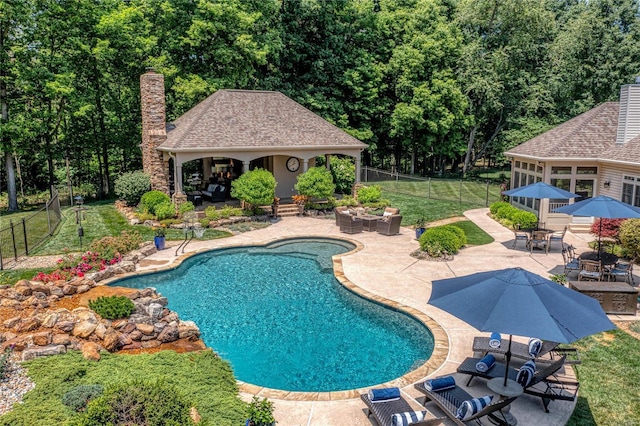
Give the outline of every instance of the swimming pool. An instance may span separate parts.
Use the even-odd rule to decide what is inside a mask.
[[[360,388],[390,381],[423,364],[431,355],[434,345],[433,336],[429,329],[412,317],[357,296],[339,284],[333,273],[331,256],[347,252],[355,248],[352,244],[339,240],[314,238],[283,240],[269,245],[215,250],[193,256],[171,271],[127,278],[110,284],[136,288],[154,287],[169,300],[169,308],[177,312],[183,320],[194,320],[200,328],[204,342],[232,364],[236,376],[239,380],[266,387],[291,391],[324,392]]]

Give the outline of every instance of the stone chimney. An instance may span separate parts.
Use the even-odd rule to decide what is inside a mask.
[[[629,84],[621,87],[620,104],[616,144],[624,144],[640,134],[640,78],[636,77],[635,84]]]
[[[142,151],[143,171],[151,177],[151,190],[159,190],[169,195],[169,168],[168,161],[164,161],[162,152],[155,149],[166,140],[166,127],[164,81],[163,75],[151,70],[140,76],[141,104],[142,128],[142,142],[140,146]]]

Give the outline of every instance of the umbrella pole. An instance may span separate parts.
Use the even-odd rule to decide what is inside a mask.
[[[508,348],[506,353],[505,355],[506,361],[506,365],[504,379],[503,385],[506,389],[507,383],[509,369],[509,366],[511,358],[511,351],[512,335],[510,335]]]
[[[601,243],[602,225],[602,218],[600,218],[599,221],[599,226],[598,245],[598,262],[601,258]]]

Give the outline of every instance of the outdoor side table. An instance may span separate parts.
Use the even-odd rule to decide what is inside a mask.
[[[507,383],[504,387],[504,377],[498,377],[491,379],[487,382],[487,386],[490,390],[499,395],[501,399],[504,399],[513,397],[517,397],[523,394],[524,390],[522,386],[513,380],[507,378]],[[517,425],[517,420],[510,412],[510,405],[508,405],[500,411],[509,425]]]
[[[363,230],[367,231],[372,232],[377,230],[377,221],[381,219],[381,217],[380,216],[370,215],[361,215],[363,216],[358,216],[363,222]]]

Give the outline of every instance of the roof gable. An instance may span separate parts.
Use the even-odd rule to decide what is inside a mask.
[[[279,92],[267,91],[233,90],[219,90],[174,121],[175,128],[168,132],[166,141],[159,146],[160,150],[175,151],[182,151],[200,149],[207,150],[219,148],[230,149],[263,149],[288,147],[299,148],[337,147],[366,148],[367,145],[338,128],[311,111]]]
[[[619,109],[619,102],[606,102],[544,133],[505,152],[506,155],[521,155],[539,158],[571,158],[575,159],[586,158],[598,158],[607,150],[614,145],[616,139]]]

